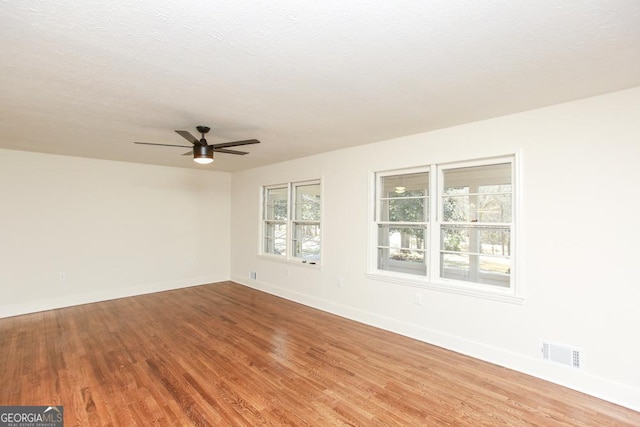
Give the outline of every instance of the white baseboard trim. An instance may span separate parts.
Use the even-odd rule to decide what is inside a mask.
[[[66,295],[58,297],[17,304],[13,304],[0,306],[0,318],[10,317],[61,308],[128,297],[207,284],[230,280],[228,276],[210,275],[176,280],[108,289],[82,294]]]
[[[333,302],[241,276],[231,274],[231,280],[239,284],[356,321],[415,339],[510,369],[548,381],[640,412],[640,388],[634,387],[599,377],[568,367],[554,365],[544,361],[508,351],[500,348],[437,331],[414,324],[383,316],[360,309]]]

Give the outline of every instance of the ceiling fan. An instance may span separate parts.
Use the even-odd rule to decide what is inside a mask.
[[[209,132],[210,128],[206,126],[197,126],[196,128],[201,135],[201,139],[198,139],[187,131],[181,130],[174,131],[194,145],[190,146],[168,144],[164,144],[141,142],[133,142],[136,144],[190,148],[193,150],[182,155],[189,155],[193,154],[194,161],[201,164],[207,164],[214,161],[214,152],[239,155],[245,155],[249,153],[243,151],[231,150],[228,147],[247,145],[261,143],[256,139],[243,140],[216,144],[208,144],[205,138],[205,134]]]

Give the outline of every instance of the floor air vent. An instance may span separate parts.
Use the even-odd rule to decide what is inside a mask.
[[[541,348],[543,359],[575,368],[580,368],[582,361],[582,351],[578,349],[562,345],[547,343],[549,342],[543,342]]]

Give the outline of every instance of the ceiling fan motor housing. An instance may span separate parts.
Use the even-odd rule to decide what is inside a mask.
[[[205,158],[203,157],[213,158],[213,155],[214,151],[213,146],[198,145],[194,145],[193,149],[194,157],[195,158]]]

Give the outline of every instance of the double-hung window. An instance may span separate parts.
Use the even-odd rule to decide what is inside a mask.
[[[319,180],[315,180],[263,187],[262,244],[261,254],[274,255],[286,260],[308,262],[312,264],[319,263],[321,250],[321,186]]]
[[[442,216],[440,223],[440,278],[450,279],[509,288],[512,263],[511,236],[512,224],[512,163],[499,163],[486,165],[442,168],[441,210]]]
[[[287,185],[281,186],[265,187],[263,198],[263,253],[286,256],[287,242],[287,232],[289,209],[289,189]]]
[[[375,210],[371,233],[376,242],[371,254],[370,274],[378,278],[421,286],[489,294],[515,295],[513,239],[514,235],[514,158],[510,156],[491,160],[426,165],[420,168],[375,173]]]
[[[425,169],[401,174],[380,174],[378,180],[377,235],[377,257],[378,269],[388,271],[426,276],[427,272],[427,249],[429,210],[429,174]]]
[[[292,251],[292,257],[307,260],[320,260],[320,182],[309,182],[307,183],[296,183],[292,184],[293,195],[292,227],[293,233],[291,241]]]

